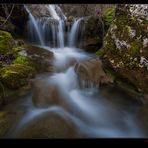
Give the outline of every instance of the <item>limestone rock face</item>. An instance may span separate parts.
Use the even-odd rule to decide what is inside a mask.
[[[148,5],[142,5],[138,4],[140,5],[118,5],[116,9],[115,15],[115,19],[112,23],[108,31],[104,41],[104,46],[99,52],[98,50],[98,55],[100,55],[111,64],[112,68],[117,72],[136,86],[137,90],[148,93],[148,89],[147,85],[148,81],[148,31]]]
[[[91,60],[79,62],[75,65],[75,70],[77,74],[80,81],[85,81],[85,82],[90,84],[87,85],[91,84],[96,85],[112,82],[111,78],[108,77],[104,71],[102,67],[102,62],[100,60],[96,59],[91,59]]]

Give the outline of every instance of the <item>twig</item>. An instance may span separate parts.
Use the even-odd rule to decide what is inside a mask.
[[[3,24],[0,25],[1,28],[7,21],[11,15],[13,11],[15,5],[12,5],[11,11],[10,12],[6,19],[3,23]]]

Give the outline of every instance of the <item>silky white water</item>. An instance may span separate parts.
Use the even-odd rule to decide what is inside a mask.
[[[71,30],[69,34],[69,42],[68,43],[70,47],[75,47],[76,43],[77,35],[78,35],[78,31],[80,23],[83,18],[78,18],[80,19],[75,20],[72,26]]]

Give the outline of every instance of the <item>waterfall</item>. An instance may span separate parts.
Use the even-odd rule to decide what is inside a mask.
[[[65,47],[65,35],[64,37],[65,31],[65,22],[67,18],[66,17],[58,5],[49,5],[46,7],[50,14],[50,16],[48,17],[43,17],[36,19],[35,18],[31,13],[27,7],[25,6],[26,9],[29,14],[29,19],[28,28],[29,38],[31,43],[34,43],[38,45],[45,46],[49,46],[55,48],[61,48],[61,49]],[[78,32],[80,27],[81,21],[84,18],[78,18],[80,19],[75,19],[74,24],[73,22],[72,26],[68,32],[68,46],[73,47],[76,43],[76,41],[78,37]]]
[[[21,120],[16,129],[14,127],[14,132],[12,132],[12,137],[16,135],[21,131],[21,127],[25,132],[25,126],[30,122],[37,121],[33,120],[44,113],[53,112],[59,115],[63,118],[65,118],[69,121],[75,124],[78,132],[82,133],[82,135],[92,138],[93,137],[101,138],[108,137],[116,138],[139,137],[144,137],[144,135],[141,131],[138,126],[137,121],[130,110],[126,110],[122,107],[118,106],[118,101],[112,102],[112,98],[118,99],[122,99],[123,94],[117,96],[110,93],[111,99],[105,98],[101,95],[100,91],[97,87],[86,81],[82,81],[82,88],[79,83],[79,82],[74,66],[76,62],[87,60],[93,57],[89,54],[87,54],[79,49],[73,48],[76,44],[76,40],[78,39],[78,33],[83,31],[79,29],[82,18],[75,20],[69,32],[68,41],[68,45],[71,47],[65,47],[64,40],[64,21],[66,18],[59,7],[56,5],[49,5],[48,8],[51,16],[43,18],[36,20],[27,8],[26,9],[29,14],[30,23],[28,27],[30,27],[29,30],[30,35],[34,35],[32,37],[33,40],[36,35],[40,40],[39,45],[49,45],[49,40],[54,48],[50,48],[47,46],[43,47],[48,50],[52,50],[53,54],[54,54],[53,65],[55,69],[55,73],[43,78],[47,85],[43,85],[38,92],[41,92],[40,96],[42,100],[47,99],[53,99],[53,101],[56,105],[46,103],[50,107],[40,109],[36,108],[29,103],[27,112]],[[55,86],[56,91],[52,93],[52,86]],[[43,122],[43,125],[38,126],[46,128],[45,124],[48,124]],[[58,98],[55,93],[61,96]],[[36,30],[36,34],[31,32]],[[44,96],[44,93],[50,92]],[[54,125],[56,123],[53,121]],[[61,49],[63,50],[56,50]],[[17,107],[14,108],[18,109]],[[124,105],[127,106],[127,104]],[[60,134],[60,128],[59,131]]]
[[[27,7],[28,6],[24,6],[29,15],[28,30],[29,37],[28,37],[30,42],[38,45],[45,46],[55,47],[62,48],[64,47],[64,30],[65,25],[64,24],[64,20],[66,20],[66,16],[65,16],[60,8],[56,5],[48,5],[47,9],[49,12],[51,16],[47,17],[36,18],[32,15],[30,11]],[[60,15],[58,15],[58,13],[59,12]],[[58,12],[56,11],[58,10]]]
[[[75,20],[72,26],[71,30],[69,34],[69,42],[68,43],[70,47],[74,47],[76,43],[76,39],[78,34],[78,31],[80,23],[83,18],[78,18],[80,19]]]
[[[63,20],[59,20],[58,29],[58,44],[59,48],[63,48],[64,46],[64,32],[63,34],[64,30],[63,32],[64,28],[63,30],[64,26]]]
[[[44,45],[44,42],[39,28],[36,20],[27,7],[27,6],[24,5],[25,8],[29,15],[29,19],[28,28],[31,32],[30,31],[31,37],[34,37],[34,35],[36,39],[37,37],[40,45]]]

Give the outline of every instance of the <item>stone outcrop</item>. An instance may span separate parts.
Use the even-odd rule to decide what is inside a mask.
[[[148,5],[118,5],[116,9],[115,15],[115,19],[111,25],[108,31],[104,41],[104,47],[96,53],[101,56],[103,60],[107,63],[106,67],[113,69],[113,70],[135,86],[137,90],[141,92],[148,93],[148,89],[147,85],[148,81],[148,31],[148,15],[147,8],[148,10]]]

